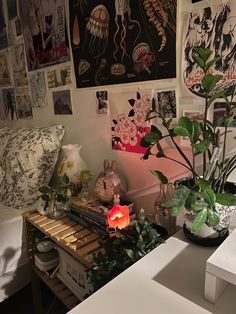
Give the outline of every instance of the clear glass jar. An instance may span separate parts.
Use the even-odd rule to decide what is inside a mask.
[[[155,223],[162,226],[163,227],[167,230],[168,234],[168,236],[172,236],[176,231],[176,217],[172,216],[172,212],[170,208],[163,207],[162,203],[167,200],[169,200],[173,198],[174,189],[174,185],[172,183],[164,184],[160,183],[159,186],[159,191],[154,203],[154,209]]]

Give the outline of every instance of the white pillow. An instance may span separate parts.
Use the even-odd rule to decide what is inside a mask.
[[[57,126],[42,128],[18,128],[8,129],[7,138],[7,142],[5,145],[2,160],[2,166],[5,173],[2,183],[2,191],[3,195],[2,200],[5,205],[17,208],[21,208],[25,206],[33,204],[39,195],[38,188],[42,185],[48,184],[52,175],[58,156],[61,145],[61,141],[64,134],[64,127],[60,125],[61,126]]]

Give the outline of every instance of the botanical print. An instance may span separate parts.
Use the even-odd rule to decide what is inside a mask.
[[[31,73],[30,72],[29,78],[29,82],[31,94],[32,106],[35,107],[42,107],[47,106],[47,96],[46,85],[45,80],[44,71],[39,71],[41,72]]]
[[[236,13],[236,0],[230,0],[225,4],[221,4],[210,7],[200,9],[192,12],[183,18],[184,22],[183,32],[184,42],[183,46],[182,63],[183,80],[182,89],[183,95],[188,96],[192,93],[201,96],[203,92],[201,84],[201,80],[203,76],[203,72],[195,63],[192,58],[193,48],[198,47],[208,48],[213,51],[212,58],[220,56],[222,59],[218,61],[215,65],[211,67],[211,73],[224,75],[222,79],[216,86],[212,93],[212,95],[226,87],[230,87],[236,83],[236,41],[235,37]]]
[[[31,99],[29,94],[25,93],[26,94],[16,94],[16,102],[17,114],[19,119],[23,119],[32,118],[33,116],[32,112],[32,108]]]
[[[150,122],[146,121],[146,116],[150,109],[151,103],[151,98],[150,94],[145,94],[142,97],[138,91],[135,98],[125,98],[122,94],[122,101],[120,97],[116,97],[117,102],[113,103],[110,109],[111,110],[112,124],[111,130],[112,132],[112,149],[130,152],[141,153],[145,153],[146,149],[140,145],[142,139],[150,130]]]
[[[77,83],[77,87],[83,87],[142,81],[176,77],[176,14],[177,0],[135,0],[137,1],[112,0],[97,1],[91,0],[70,0],[70,31],[75,73]]]
[[[71,70],[70,65],[64,65],[66,66],[57,67],[56,69],[50,70],[47,71],[47,74],[48,88],[53,88],[66,85],[70,85],[72,83],[71,80]]]
[[[13,74],[14,86],[17,87],[27,86],[28,85],[28,81],[27,77],[25,61],[24,48],[23,42],[13,47],[11,55],[12,55],[13,65]]]
[[[0,87],[7,86],[11,84],[11,80],[10,76],[9,65],[8,52],[1,52],[0,55]]]
[[[218,122],[217,123],[218,126],[223,126],[224,119],[223,119],[226,113],[226,107],[225,102],[216,102],[215,104],[214,102],[214,106],[213,117],[214,123]],[[233,120],[229,127],[236,127],[236,110],[233,110],[232,113]]]
[[[3,96],[3,100],[5,111],[5,118],[10,120],[14,120],[18,118],[17,116],[16,107],[15,97],[15,93],[13,88],[2,89]]]
[[[176,98],[174,89],[169,91],[157,91],[156,94],[156,98],[157,102],[158,112],[167,118],[176,118]]]
[[[96,92],[97,106],[97,113],[102,114],[107,114],[108,112],[108,92],[106,91],[98,91]]]
[[[6,118],[5,111],[5,107],[3,99],[3,94],[1,89],[0,92],[0,120],[5,120]]]
[[[68,43],[66,39],[65,9],[63,0],[32,0],[28,1],[19,1],[19,7],[26,52],[27,65],[29,71],[50,65],[64,62],[69,60],[69,52]]]
[[[8,19],[10,20],[14,19],[17,15],[17,0],[7,0],[8,15]]]
[[[6,48],[8,45],[8,40],[7,36],[5,20],[4,15],[3,4],[3,0],[0,0],[0,49]]]
[[[71,98],[70,94],[70,90],[65,90],[61,91],[57,91],[53,92],[53,96],[54,112],[56,114],[72,114]]]

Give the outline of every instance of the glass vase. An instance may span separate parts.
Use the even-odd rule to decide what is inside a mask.
[[[169,200],[173,198],[174,189],[174,185],[172,183],[164,184],[160,183],[159,186],[159,191],[154,203],[154,209],[155,223],[162,226],[163,227],[167,230],[168,234],[169,237],[173,235],[176,231],[176,217],[173,216],[170,208],[167,208],[162,205],[163,202]]]

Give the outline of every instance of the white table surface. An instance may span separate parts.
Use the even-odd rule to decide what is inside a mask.
[[[217,303],[213,305],[204,299],[204,290],[206,261],[216,248],[211,248],[201,247],[187,242],[181,230],[176,236],[169,239],[163,244],[159,246],[143,258],[73,309],[69,314],[95,314],[99,313],[106,314],[143,314],[147,313],[182,314],[205,314],[209,313],[222,314],[236,314],[236,287],[229,285],[222,296]]]

